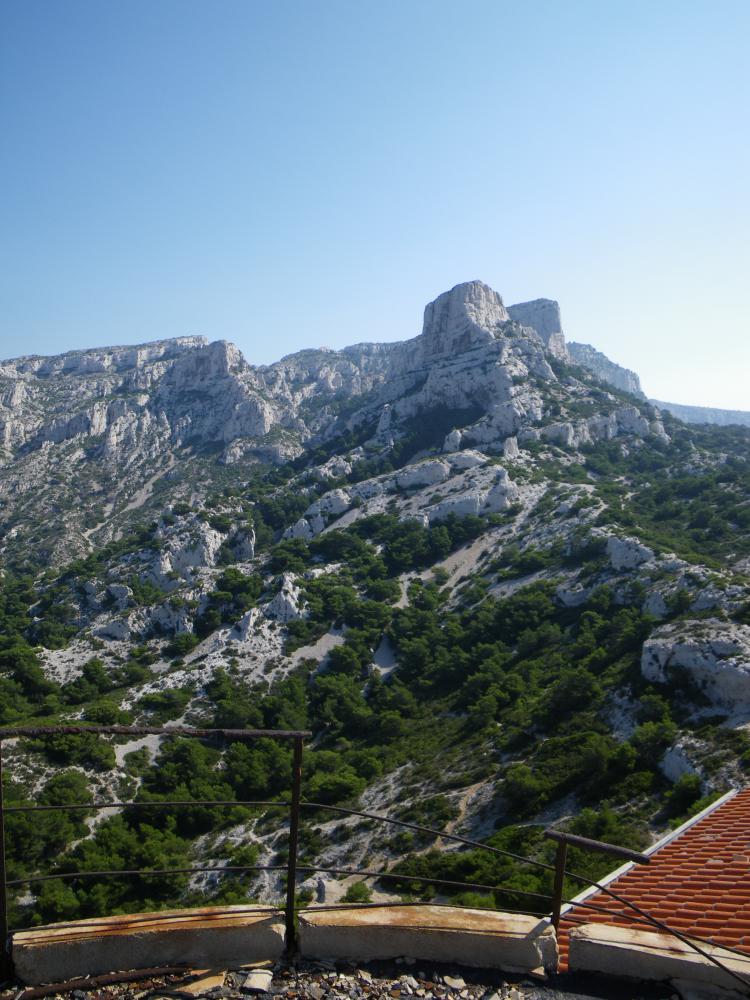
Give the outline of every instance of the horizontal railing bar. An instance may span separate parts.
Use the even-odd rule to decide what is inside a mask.
[[[22,812],[66,810],[89,810],[112,808],[186,806],[193,805],[290,807],[291,803],[283,800],[160,800],[148,801],[137,800],[130,802],[122,802],[33,806],[7,806],[5,812]],[[553,866],[487,845],[430,828],[389,817],[320,803],[302,801],[299,806],[326,810],[356,816],[426,833],[489,851],[549,870],[554,870]]]
[[[52,727],[16,727],[0,729],[0,741],[21,737],[31,737],[51,735],[76,735],[85,734],[137,736],[142,735],[172,735],[201,738],[219,738],[231,740],[238,740],[250,738],[269,738],[283,740],[305,739],[312,736],[311,731],[298,731],[251,729],[202,729],[178,726],[168,727],[110,725],[85,726],[67,725]]]
[[[452,834],[415,824],[371,813],[325,804],[306,801],[301,801],[300,806],[310,808],[315,808],[360,817],[390,824],[404,828],[431,834],[436,837],[447,839],[496,854],[508,857],[550,871],[555,871],[555,866],[524,857],[514,853]]]
[[[287,871],[287,865],[274,865],[264,866],[257,865],[253,866],[197,866],[193,867],[150,870],[137,869],[133,870],[110,870],[63,872],[40,876],[30,876],[22,879],[8,880],[6,884],[8,887],[25,885],[57,879],[67,879],[101,877],[142,877],[161,876],[177,874],[189,874],[205,872],[227,872],[232,873],[252,871]]]
[[[477,883],[463,882],[420,876],[407,875],[394,872],[379,872],[367,870],[332,868],[324,866],[298,866],[298,872],[326,872],[331,874],[352,875],[379,879],[385,878],[415,882],[420,882],[427,885],[431,884],[493,891],[499,891],[531,896],[551,900],[551,895],[538,893],[530,891],[505,888],[500,885],[489,885]]]
[[[102,810],[112,808],[147,808],[193,806],[240,806],[247,807],[252,806],[275,807],[289,809],[289,803],[270,800],[155,800],[151,801],[141,800],[123,802],[119,801],[106,803],[75,803],[56,805],[26,806],[6,806],[5,813],[20,812],[54,811],[75,810]]]
[[[547,828],[544,832],[545,837],[559,843],[607,854],[629,860],[639,864],[649,864],[651,860],[650,856],[625,848],[576,835]]]
[[[180,868],[153,870],[111,870],[64,872],[40,876],[30,876],[23,879],[10,880],[6,883],[10,887],[60,879],[68,880],[77,878],[106,877],[122,877],[161,876],[175,874],[188,874],[205,872],[240,873],[251,871],[287,871],[287,865],[256,865],[252,866],[196,866],[188,868]],[[530,891],[517,889],[504,889],[500,886],[493,886],[477,883],[456,881],[407,875],[391,872],[334,868],[323,866],[301,866],[297,868],[298,873],[326,872],[331,874],[352,875],[379,879],[384,878],[429,884],[493,891],[500,890],[505,892],[536,897],[549,900],[551,896]]]

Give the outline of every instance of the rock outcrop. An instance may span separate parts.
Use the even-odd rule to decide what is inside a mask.
[[[646,679],[659,683],[673,682],[679,684],[681,671],[699,688],[712,703],[730,710],[745,710],[750,707],[750,626],[726,622],[713,618],[691,621],[680,621],[659,627],[643,645],[641,671]]]
[[[512,319],[522,326],[534,329],[542,339],[545,345],[551,354],[564,360],[568,360],[568,353],[562,328],[559,304],[553,300],[541,298],[532,301],[521,303],[508,307],[508,313]]]
[[[573,362],[591,372],[599,378],[620,390],[631,394],[645,400],[638,375],[630,369],[625,368],[610,360],[607,356],[590,345],[570,341],[567,345],[568,354]]]

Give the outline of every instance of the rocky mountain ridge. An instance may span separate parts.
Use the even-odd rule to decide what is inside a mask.
[[[24,527],[39,516],[38,493],[49,496],[48,510],[67,505],[70,520],[51,533],[71,539],[76,518],[81,532],[106,533],[108,522],[137,498],[142,490],[167,473],[178,452],[221,448],[225,465],[245,460],[281,462],[299,457],[305,450],[347,434],[387,441],[391,424],[440,407],[475,413],[466,440],[495,444],[541,419],[543,408],[535,379],[545,383],[557,381],[545,355],[563,357],[564,347],[555,305],[544,300],[505,309],[501,297],[479,281],[454,287],[426,307],[422,335],[404,343],[359,345],[339,351],[302,351],[270,366],[252,367],[232,344],[187,337],[138,347],[73,352],[52,358],[22,358],[0,364],[0,435],[3,472],[0,489],[6,536],[26,538]],[[542,333],[511,318],[513,311],[527,323],[538,322]],[[112,475],[114,469],[128,468],[128,477]]]

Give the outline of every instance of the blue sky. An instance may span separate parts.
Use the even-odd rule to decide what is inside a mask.
[[[560,300],[567,337],[587,341],[639,372],[650,395],[682,402],[750,409],[748,308],[750,5],[745,0],[709,2],[437,0],[267,0],[6,0],[0,7],[0,110],[2,209],[0,240],[0,358],[196,333],[235,341],[252,362],[268,362],[302,347],[405,338],[419,334],[424,303],[459,281],[481,278],[513,302],[544,295]]]

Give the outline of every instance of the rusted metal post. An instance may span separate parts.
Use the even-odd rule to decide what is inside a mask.
[[[544,836],[559,843],[564,842],[570,846],[596,851],[624,859],[639,864],[649,864],[651,860],[650,856],[629,849],[584,837],[550,829],[544,830]]]
[[[0,740],[0,982],[12,978],[13,972],[12,961],[9,949],[9,938],[7,884],[5,849],[5,822],[3,788],[2,740]]]
[[[303,737],[297,737],[294,742],[292,772],[292,795],[290,809],[290,821],[288,854],[286,908],[285,916],[286,932],[286,946],[288,951],[292,951],[296,944],[295,900],[301,792],[301,779],[303,744]]]
[[[564,887],[565,868],[567,853],[567,844],[564,840],[560,840],[557,844],[554,885],[553,894],[552,923],[557,934],[559,927]]]

